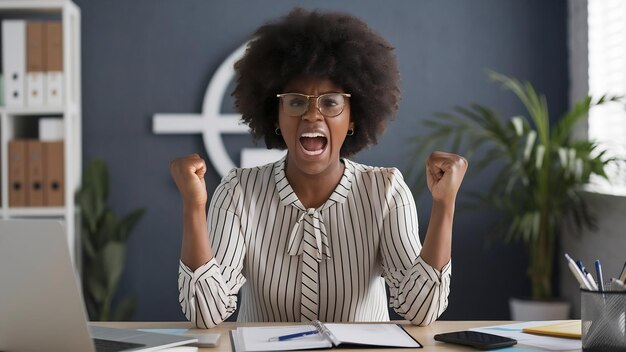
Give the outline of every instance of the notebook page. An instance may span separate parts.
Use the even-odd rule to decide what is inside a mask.
[[[252,352],[271,351],[294,350],[324,348],[328,348],[333,345],[320,334],[310,335],[286,341],[268,341],[273,337],[314,330],[313,326],[307,325],[299,325],[297,326],[283,326],[261,327],[240,327],[236,330],[245,351]]]
[[[395,324],[345,324],[325,323],[324,326],[342,343],[350,343],[377,346],[400,347],[421,347],[421,345],[416,341],[402,328]]]

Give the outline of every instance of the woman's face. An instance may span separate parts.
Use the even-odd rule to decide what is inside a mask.
[[[335,171],[339,161],[341,147],[347,135],[348,130],[354,128],[354,124],[351,122],[349,98],[344,98],[344,109],[339,115],[332,117],[323,115],[317,108],[317,99],[313,97],[308,99],[308,109],[304,115],[298,116],[291,116],[285,109],[285,104],[290,104],[285,98],[281,98],[279,104],[279,115],[278,126],[288,149],[288,165],[307,175],[321,175]],[[348,93],[328,79],[296,79],[287,84],[282,93],[297,93],[317,96],[328,93]],[[333,102],[320,99],[319,104],[328,107],[332,106]]]

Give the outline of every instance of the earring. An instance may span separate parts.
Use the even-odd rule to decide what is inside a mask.
[[[275,134],[280,136],[281,135],[280,128],[276,128],[275,130]]]
[[[350,136],[354,135],[355,132],[353,128],[352,128],[348,130],[347,135],[348,136]]]

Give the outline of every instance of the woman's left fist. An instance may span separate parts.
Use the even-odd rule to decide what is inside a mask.
[[[449,202],[454,202],[468,166],[467,160],[461,156],[455,154],[437,151],[433,151],[426,161],[426,166],[427,184],[434,201]]]

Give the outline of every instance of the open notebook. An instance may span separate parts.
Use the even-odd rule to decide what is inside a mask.
[[[308,325],[275,326],[267,327],[240,327],[231,331],[233,350],[237,352],[250,352],[296,350],[330,348],[347,345],[359,347],[378,347],[421,348],[421,344],[405,331],[399,324],[358,324],[322,323],[317,320]],[[318,333],[284,341],[270,341],[275,337],[304,332],[317,329]]]

